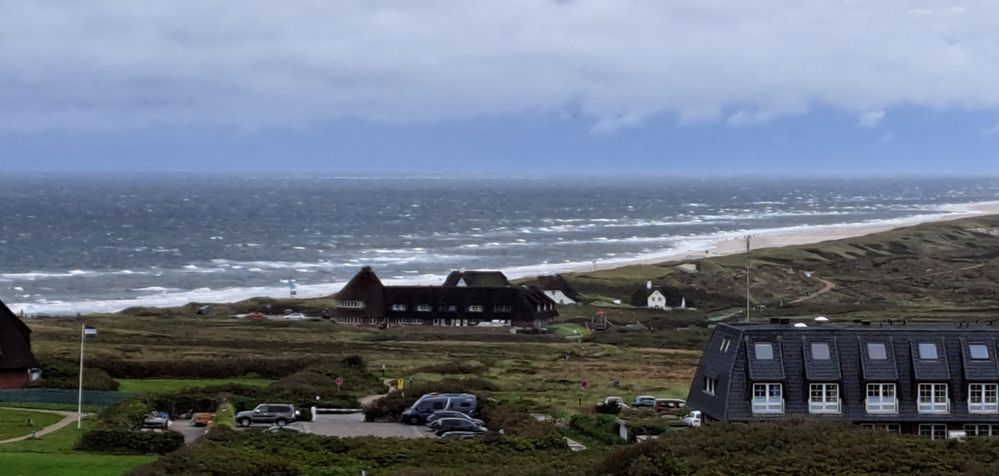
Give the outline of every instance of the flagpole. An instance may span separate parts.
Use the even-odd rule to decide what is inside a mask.
[[[84,365],[84,352],[85,330],[86,325],[81,323],[80,359],[79,378],[78,401],[78,420],[77,428],[82,429],[82,393]]]

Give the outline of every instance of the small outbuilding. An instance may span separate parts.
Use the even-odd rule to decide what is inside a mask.
[[[539,276],[534,284],[534,286],[541,290],[558,305],[569,305],[576,304],[580,301],[580,297],[578,293],[571,285],[566,278],[559,274],[552,274],[545,276]]]

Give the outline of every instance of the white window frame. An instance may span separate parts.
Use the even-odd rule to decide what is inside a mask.
[[[934,423],[932,424],[919,424],[918,431],[919,436],[930,438],[932,440],[947,440],[947,424]]]
[[[917,412],[923,414],[944,414],[949,413],[950,408],[950,404],[948,392],[948,385],[945,383],[919,383],[917,389]]]
[[[420,304],[416,306],[415,310],[418,312],[431,312],[433,308],[433,306],[428,304]]]
[[[354,300],[345,300],[339,301],[339,299],[336,303],[337,307],[341,308],[350,309],[365,309],[364,301]]]
[[[482,305],[469,305],[467,308],[467,312],[469,312],[480,313],[484,311],[484,306]]]
[[[712,396],[716,394],[717,386],[717,380],[709,377],[704,377],[704,383],[703,392]]]
[[[898,404],[897,401],[897,388],[895,383],[868,383],[866,387],[866,395],[865,402],[866,412],[870,414],[892,414],[897,413]]]
[[[809,386],[809,413],[816,414],[837,414],[841,413],[841,403],[839,383],[811,383]]]
[[[403,312],[407,310],[407,308],[406,304],[392,304],[390,309],[394,312]]]
[[[754,383],[752,387],[753,392],[752,401],[752,412],[755,414],[782,414],[784,411],[783,386],[779,383]]]
[[[973,383],[968,385],[968,409],[969,413],[977,413],[982,414],[999,413],[999,383]]]
[[[995,424],[982,423],[982,424],[971,423],[969,424],[965,424],[963,428],[968,437],[995,437],[999,436],[999,425]]]

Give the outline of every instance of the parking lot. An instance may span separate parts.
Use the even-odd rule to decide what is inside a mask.
[[[425,426],[420,425],[414,426],[397,423],[385,423],[365,422],[362,413],[318,415],[315,422],[296,422],[293,426],[300,426],[307,432],[325,436],[352,437],[370,436],[381,437],[414,438],[435,437]]]

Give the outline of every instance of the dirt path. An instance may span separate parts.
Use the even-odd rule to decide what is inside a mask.
[[[791,301],[791,304],[795,304],[805,302],[813,299],[818,297],[831,291],[836,287],[834,283],[830,281],[820,278],[815,279],[823,283],[824,283],[824,287],[818,291],[814,293],[808,295]]]
[[[395,384],[397,379],[391,378],[387,378],[382,381],[387,386],[387,390],[385,394],[374,395],[370,395],[363,397],[358,400],[362,407],[366,407],[373,402],[385,396],[390,393],[396,389]]]
[[[54,432],[72,424],[77,420],[77,413],[73,412],[37,409],[17,408],[3,407],[4,410],[10,410],[47,413],[61,415],[65,417],[58,422],[41,429],[34,433],[34,437],[41,437],[50,433]],[[25,440],[31,438],[31,434],[0,441],[0,444],[7,444]]]

